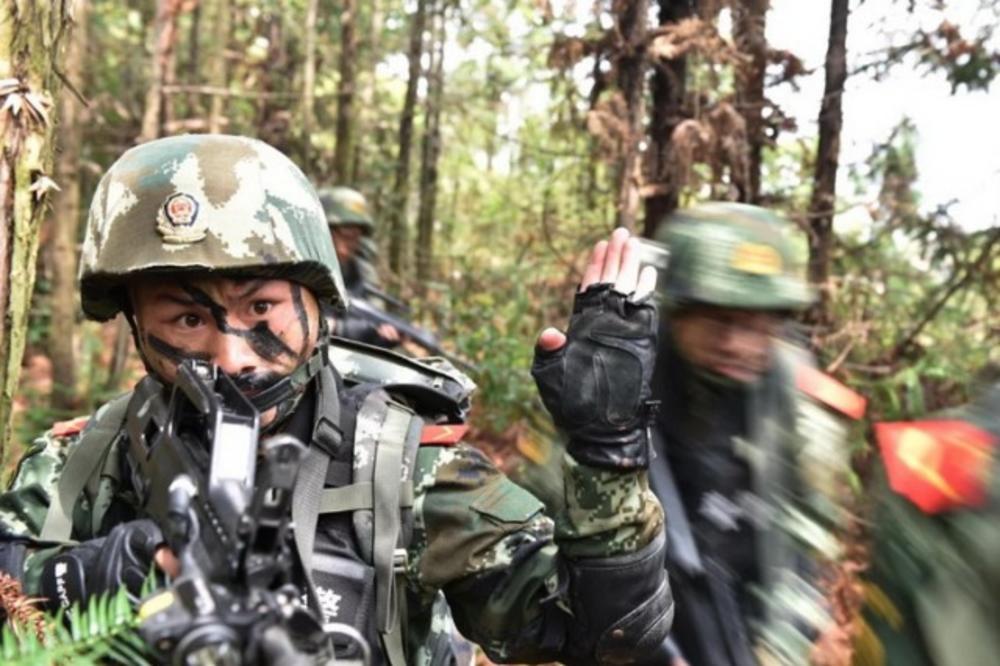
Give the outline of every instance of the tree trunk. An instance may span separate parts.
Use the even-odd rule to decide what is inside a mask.
[[[639,148],[645,114],[644,84],[646,68],[644,43],[646,35],[648,6],[648,0],[618,0],[614,3],[618,35],[623,40],[617,58],[618,87],[625,99],[627,132],[616,183],[617,199],[616,224],[631,229],[635,228],[640,202],[640,189],[642,178]]]
[[[209,84],[220,89],[226,89],[228,85],[226,52],[229,40],[230,28],[230,0],[216,0],[216,13],[213,25],[213,52],[210,64]],[[208,127],[209,133],[218,133],[222,131],[226,111],[225,107],[228,97],[223,95],[213,95],[211,99]]]
[[[763,120],[764,96],[764,83],[767,60],[766,22],[769,0],[742,0],[734,5],[734,30],[736,45],[748,58],[738,69],[737,100],[738,108],[746,123],[748,144],[747,161],[748,165],[747,184],[740,192],[740,201],[758,203],[760,198],[761,158],[765,141]]]
[[[201,33],[203,10],[203,3],[199,0],[193,8],[188,37],[188,60],[186,64],[184,80],[186,84],[193,86],[200,83],[199,76],[201,61]],[[200,95],[192,91],[186,97],[187,103],[186,116],[200,118],[204,116],[204,106]]]
[[[308,0],[304,30],[305,34],[305,50],[303,68],[303,84],[301,102],[302,109],[301,134],[302,153],[303,161],[302,166],[308,169],[311,153],[311,134],[313,129],[315,112],[314,105],[316,65],[316,29],[318,9],[318,0]]]
[[[341,16],[341,48],[339,68],[340,78],[338,89],[338,103],[336,127],[336,137],[333,172],[335,183],[348,183],[351,175],[351,164],[353,153],[355,119],[354,114],[354,104],[357,64],[357,39],[355,27],[357,16],[357,0],[343,0],[343,10]]]
[[[183,0],[158,0],[155,25],[154,44],[151,66],[151,76],[147,93],[141,132],[137,142],[150,141],[162,135],[164,126],[167,120],[167,97],[162,89],[171,81],[174,69],[175,49],[178,35],[177,20],[183,5]]]
[[[440,121],[444,83],[443,68],[444,45],[447,39],[445,2],[442,2],[436,14],[437,25],[433,32],[432,44],[434,52],[427,78],[428,82],[427,97],[425,108],[425,128],[423,140],[420,182],[420,201],[417,226],[418,230],[416,259],[417,267],[417,281],[421,288],[431,276],[431,268],[433,260],[433,244],[437,194],[438,162],[441,150],[441,140]]]
[[[399,146],[396,163],[394,185],[389,208],[388,225],[390,231],[389,264],[392,271],[398,276],[403,272],[407,237],[406,211],[409,189],[410,166],[412,147],[412,138],[417,92],[420,76],[420,62],[423,50],[423,36],[426,19],[427,0],[418,0],[416,9],[412,18],[409,49],[408,53],[409,63],[408,81],[399,125],[398,142]]]
[[[34,282],[40,224],[48,205],[48,192],[52,189],[53,129],[49,113],[58,89],[55,72],[60,64],[63,38],[68,24],[67,4],[27,0],[0,0],[0,109],[0,200],[0,299],[5,315],[0,321],[0,458],[6,450],[11,437],[13,396],[17,390]]]
[[[810,281],[819,288],[820,300],[808,317],[811,322],[819,324],[827,322],[829,317],[829,276],[833,242],[833,222],[836,194],[836,179],[839,161],[840,139],[842,124],[842,94],[847,75],[846,62],[846,43],[849,8],[848,0],[831,0],[831,22],[825,68],[825,84],[819,119],[819,140],[809,214],[810,223],[808,272]]]
[[[359,56],[364,65],[360,75],[364,83],[355,85],[361,99],[360,107],[355,114],[354,133],[355,158],[350,178],[351,183],[360,183],[366,178],[366,167],[371,169],[373,160],[366,157],[370,150],[369,146],[378,145],[379,124],[372,114],[379,104],[377,69],[380,51],[380,34],[383,29],[383,10],[381,0],[370,0],[367,4],[367,22],[361,30],[363,37],[360,49],[364,54]],[[370,196],[369,200],[374,214],[378,220],[378,211],[381,205],[380,196]],[[362,14],[358,12],[358,21]]]
[[[682,56],[667,63],[656,63],[652,82],[652,108],[646,164],[645,218],[643,224],[643,236],[652,237],[660,221],[679,205],[680,184],[672,167],[675,161],[671,139],[674,129],[685,117],[684,109],[687,63],[686,57]],[[697,0],[659,0],[659,26],[666,26],[695,15],[698,4]]]
[[[60,149],[56,164],[57,181],[62,190],[54,196],[52,245],[50,254],[52,285],[51,321],[47,343],[49,357],[52,361],[53,379],[52,407],[67,414],[78,407],[74,353],[74,335],[78,311],[76,286],[77,238],[81,214],[80,207],[81,199],[79,165],[81,153],[81,128],[85,124],[86,110],[71,90],[65,88],[59,96],[59,112],[58,141]],[[76,5],[73,31],[67,44],[65,78],[78,91],[82,89],[87,33],[87,0],[79,0]]]

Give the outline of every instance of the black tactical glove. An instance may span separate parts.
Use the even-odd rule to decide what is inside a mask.
[[[653,418],[650,383],[655,360],[657,340],[657,310],[647,297],[633,302],[627,295],[614,291],[609,283],[593,285],[576,297],[564,347],[549,353],[537,347],[532,370],[541,398],[556,423],[569,437],[568,451],[579,463],[605,468],[620,470],[646,468],[649,460],[648,426]]]
[[[42,592],[52,608],[67,608],[76,603],[84,604],[93,596],[117,591],[124,585],[133,603],[137,602],[143,584],[152,569],[155,550],[166,542],[160,530],[151,520],[145,519],[119,524],[105,537],[87,541],[48,560],[43,567],[41,584]]]

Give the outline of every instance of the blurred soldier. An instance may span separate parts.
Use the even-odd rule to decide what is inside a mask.
[[[655,239],[666,245],[670,257],[659,287],[665,304],[653,391],[661,402],[654,439],[658,456],[651,466],[651,485],[665,506],[668,528],[668,563],[679,608],[673,634],[678,662],[699,666],[748,666],[754,663],[804,663],[815,634],[826,622],[822,599],[815,587],[814,552],[835,556],[838,545],[827,528],[837,517],[835,472],[845,465],[845,415],[857,419],[864,411],[864,400],[815,368],[808,353],[783,339],[791,315],[810,304],[809,288],[795,272],[789,225],[765,209],[736,203],[710,203],[673,213],[661,224]]]
[[[872,523],[874,544],[866,589],[865,630],[858,636],[854,663],[858,666],[991,666],[1000,662],[1000,466],[997,448],[1000,443],[1000,381],[996,381],[971,404],[916,421],[876,424],[875,431],[885,473],[874,492],[881,500]]]
[[[378,275],[374,262],[372,238],[374,223],[364,196],[356,190],[344,187],[321,188],[319,195],[331,234],[347,292],[352,300],[370,300],[372,291],[380,291]],[[390,323],[377,322],[355,311],[348,310],[347,314],[336,317],[333,334],[343,337],[388,348],[392,348],[400,344],[402,337],[400,331]]]
[[[133,452],[156,433],[142,424],[185,367],[203,364],[225,373],[256,409],[263,433],[293,435],[309,446],[296,477],[291,505],[297,581],[312,615],[323,623],[345,623],[369,641],[377,664],[452,664],[440,634],[448,628],[431,611],[443,592],[457,627],[496,661],[662,665],[664,642],[674,609],[662,563],[665,546],[661,508],[647,486],[649,381],[654,365],[656,310],[648,301],[656,276],[639,268],[634,246],[623,229],[596,247],[566,334],[549,330],[539,339],[539,393],[568,438],[565,470],[566,510],[549,518],[540,501],[499,473],[480,452],[461,444],[472,383],[442,363],[428,364],[348,342],[331,344],[320,306],[342,307],[347,298],[319,199],[299,169],[278,151],[254,139],[194,134],[149,142],[128,151],[104,174],[91,204],[81,263],[81,306],[88,317],[102,321],[124,311],[148,373],[133,390],[102,407],[90,418],[57,424],[21,459],[8,492],[0,495],[0,569],[21,579],[27,592],[64,607],[124,587],[136,595],[153,562],[176,574],[161,527],[144,514],[144,479]],[[284,602],[300,606],[294,593]]]

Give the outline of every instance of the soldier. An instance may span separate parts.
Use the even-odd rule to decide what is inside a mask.
[[[997,454],[1000,443],[1000,382],[995,380],[972,403],[915,421],[875,424],[875,431],[884,467],[872,493],[880,499],[872,524],[873,542],[864,616],[870,631],[859,632],[854,661],[858,666],[905,664],[909,666],[986,666],[997,663],[1000,645],[1000,459]]]
[[[794,272],[788,225],[766,209],[734,203],[711,203],[675,212],[661,224],[656,236],[670,251],[661,287],[665,308],[653,392],[661,403],[654,440],[658,455],[650,470],[651,484],[664,506],[668,527],[668,558],[678,610],[673,636],[677,662],[698,666],[747,665],[760,662],[804,663],[814,633],[825,625],[823,605],[815,588],[810,551],[836,554],[836,542],[825,527],[837,518],[833,470],[844,467],[845,414],[857,419],[865,407],[863,399],[814,368],[808,354],[783,339],[790,315],[810,304],[809,289]],[[809,544],[805,551],[792,544]]]
[[[346,290],[352,300],[370,300],[372,288],[379,289],[378,275],[371,257],[372,250],[371,241],[375,226],[365,198],[359,191],[346,187],[321,188],[319,195],[332,236]],[[403,340],[400,331],[388,322],[377,323],[356,312],[349,312],[337,318],[334,325],[334,333],[339,336],[388,348],[396,347]]]
[[[450,663],[436,636],[443,626],[431,620],[431,607],[442,590],[459,629],[496,661],[660,664],[673,607],[663,567],[664,540],[661,508],[647,486],[647,408],[656,332],[655,308],[641,294],[651,291],[655,276],[639,271],[634,243],[623,230],[595,248],[566,335],[550,329],[540,338],[538,356],[545,370],[539,392],[568,437],[565,471],[566,509],[550,518],[538,500],[496,471],[482,454],[460,443],[471,383],[453,371],[366,347],[330,345],[320,306],[342,307],[347,299],[319,200],[304,176],[284,155],[256,139],[201,134],[162,139],[129,150],[106,172],[93,198],[83,249],[81,272],[82,307],[87,316],[101,321],[124,312],[148,372],[135,391],[106,404],[91,418],[58,424],[42,436],[20,462],[8,492],[0,496],[0,568],[20,578],[27,592],[67,605],[126,585],[134,594],[152,561],[176,573],[159,527],[140,513],[127,451],[136,414],[135,396],[169,388],[182,362],[212,363],[231,378],[259,410],[264,433],[290,433],[309,445],[291,503],[303,586],[315,584],[315,615],[352,626],[375,648],[374,664]]]

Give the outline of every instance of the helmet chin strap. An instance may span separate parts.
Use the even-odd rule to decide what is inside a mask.
[[[250,398],[251,403],[262,413],[291,398],[301,395],[307,385],[327,363],[326,344],[325,340],[321,340],[308,360],[300,365],[291,373],[268,388]]]
[[[328,363],[327,347],[329,334],[326,318],[321,315],[319,319],[319,329],[316,346],[310,357],[287,376],[263,391],[252,397],[250,401],[261,414],[272,408],[277,407],[277,415],[263,430],[273,431],[294,411],[304,393],[307,386]]]

